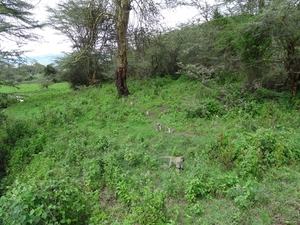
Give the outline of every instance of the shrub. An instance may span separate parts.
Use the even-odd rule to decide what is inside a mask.
[[[87,209],[83,195],[76,182],[71,181],[67,179],[55,180],[50,180],[46,181],[31,181],[30,184],[15,182],[11,190],[6,193],[6,195],[0,198],[0,217],[5,224],[25,224],[84,224],[87,218]]]
[[[31,121],[21,120],[7,120],[6,126],[7,138],[6,143],[11,146],[13,146],[19,141],[23,138],[27,136],[29,137],[37,132],[37,129],[33,127]]]
[[[237,156],[236,150],[233,145],[231,138],[223,133],[220,133],[218,138],[216,142],[212,145],[210,152],[210,158],[214,160],[218,160],[219,161],[229,169],[233,168],[234,166],[234,161],[236,160]]]
[[[51,84],[52,86],[53,82],[49,80],[44,78],[45,79],[42,79],[39,81],[41,88],[47,88],[48,89]]]
[[[263,186],[260,185],[257,181],[253,180],[249,180],[244,183],[240,184],[237,184],[233,187],[229,188],[226,192],[229,197],[233,198],[238,207],[243,208],[247,208],[256,203],[265,201],[268,197],[268,195],[265,190]]]
[[[297,155],[297,149],[291,149],[285,139],[286,133],[282,132],[275,133],[269,129],[260,129],[253,133],[248,133],[238,134],[233,141],[228,135],[221,133],[217,141],[212,146],[210,152],[210,158],[219,161],[229,169],[236,168],[241,176],[246,176],[251,175],[258,176],[262,176],[263,171],[271,167],[279,166],[287,164],[294,160],[295,155]]]
[[[152,185],[147,185],[132,193],[131,213],[128,218],[129,221],[134,222],[141,224],[150,224],[148,225],[164,224],[167,220],[167,212],[165,202],[166,196],[166,192],[158,190],[153,189]],[[134,223],[129,223],[132,224]]]
[[[214,116],[222,116],[223,114],[223,110],[218,101],[214,100],[210,100],[205,102],[200,106],[200,107],[194,110],[187,110],[187,118],[197,118],[197,117],[209,119]]]
[[[16,100],[12,98],[9,94],[1,93],[0,94],[0,108],[6,108],[12,103]],[[2,113],[1,111],[1,118],[3,114]]]
[[[185,198],[190,202],[195,202],[197,198],[201,197],[208,198],[212,197],[216,190],[214,181],[207,176],[203,174],[202,174],[197,177],[198,178],[191,179],[186,188],[185,193]]]

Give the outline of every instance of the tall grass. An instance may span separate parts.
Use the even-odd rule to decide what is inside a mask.
[[[73,91],[64,84],[53,85],[48,90],[35,89],[29,85],[19,94],[26,94],[25,102],[16,102],[4,111],[8,121],[1,130],[2,134],[1,142],[9,155],[6,177],[2,181],[3,196],[0,201],[0,219],[11,224],[46,224],[178,224],[279,224],[284,223],[297,224],[300,220],[298,205],[299,168],[298,163],[300,157],[298,131],[299,115],[296,102],[290,101],[285,93],[275,93],[264,90],[257,96],[243,93],[239,84],[234,84],[219,86],[214,83],[206,85],[182,77],[175,81],[167,77],[143,80],[128,80],[132,95],[125,99],[118,97],[114,84],[105,84],[101,87],[86,88],[79,91]],[[168,162],[158,157],[166,155],[184,155],[186,159],[183,173],[166,166]],[[161,132],[155,129],[159,122],[164,128]],[[167,133],[167,126],[174,128],[174,133]]]

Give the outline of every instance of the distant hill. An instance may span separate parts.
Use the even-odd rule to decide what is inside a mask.
[[[43,54],[45,55],[29,56],[28,55],[29,60],[34,60],[41,64],[46,65],[50,64],[55,62],[55,59],[62,56],[62,54]]]

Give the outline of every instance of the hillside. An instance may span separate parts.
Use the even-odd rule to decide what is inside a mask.
[[[8,118],[1,128],[1,155],[5,153],[9,161],[6,176],[1,180],[2,196],[0,200],[0,224],[161,224],[300,224],[299,208],[300,202],[299,185],[300,179],[299,100],[291,101],[289,92],[276,93],[262,88],[253,94],[245,92],[239,83],[221,85],[214,82],[202,82],[190,80],[182,76],[177,81],[168,77],[136,80],[128,79],[128,85],[132,96],[124,99],[117,96],[114,84],[108,83],[98,87],[85,88],[79,91],[70,90],[67,83],[56,84],[42,90],[32,84],[22,85],[20,89],[12,89],[13,94],[24,97],[24,102],[17,101],[3,112]],[[165,155],[185,156],[184,171],[177,171],[175,167],[167,168],[168,159],[158,158]],[[157,124],[162,124],[162,132],[156,129]],[[175,132],[166,132],[170,126]]]

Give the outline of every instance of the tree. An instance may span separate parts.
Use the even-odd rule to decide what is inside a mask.
[[[44,26],[37,21],[33,19],[33,14],[29,11],[35,8],[30,4],[21,0],[0,0],[0,22],[1,20],[0,29],[0,42],[4,43],[8,41],[13,41],[19,47],[25,44],[30,40],[36,40],[37,36],[31,31],[36,28],[40,28]],[[1,61],[5,60],[4,61],[20,59],[22,52],[18,50],[7,50],[4,46],[0,46]]]
[[[55,76],[58,72],[56,68],[52,65],[54,64],[48,64],[44,69],[44,75],[47,79],[53,81],[51,82],[55,82],[58,80],[55,77]]]
[[[86,65],[91,65],[92,62],[98,62],[99,56],[107,54],[107,47],[109,44],[112,48],[117,44],[117,62],[116,77],[115,77],[117,89],[120,95],[129,96],[129,91],[126,83],[127,69],[127,32],[130,20],[130,12],[134,12],[139,27],[145,27],[146,23],[153,24],[157,23],[156,17],[159,13],[158,7],[153,0],[97,0],[69,0],[57,5],[58,9],[48,9],[51,13],[50,19],[55,28],[68,36],[72,42],[74,47],[78,53],[76,59],[84,57],[87,59],[89,55],[95,58],[87,60]],[[97,64],[92,67],[97,69]],[[92,78],[96,71],[94,70]],[[90,71],[87,67],[86,71]]]
[[[128,27],[130,10],[132,9],[131,7],[131,0],[114,0],[116,9],[115,12],[115,21],[117,37],[118,55],[118,63],[116,73],[116,84],[119,94],[127,96],[129,95],[129,91],[126,83],[127,65],[127,56],[126,47],[127,49],[126,35]]]
[[[266,4],[266,1],[264,0],[225,0],[223,3],[223,7],[221,8],[225,9],[226,7],[227,12],[225,13],[230,13],[230,15],[238,15],[242,14],[247,15],[254,15],[260,13],[264,8]],[[271,2],[272,1],[267,1],[267,3]]]
[[[205,21],[206,22],[210,21],[213,16],[213,12],[218,8],[214,6],[209,3],[213,1],[193,0],[187,0],[189,1],[184,1],[181,3],[179,4],[186,6],[188,6],[196,8],[199,14]]]
[[[113,24],[112,15],[106,12],[107,5],[106,5],[105,1],[85,0],[69,0],[57,5],[56,9],[49,8],[50,15],[49,19],[53,27],[65,35],[71,41],[74,52],[70,54],[61,61],[65,65],[61,65],[65,71],[72,71],[68,79],[73,87],[81,85],[94,85],[97,81],[102,79],[99,68],[105,59],[104,55],[110,54],[110,43],[114,36],[112,32],[113,28]],[[74,70],[70,67],[76,68],[76,72],[74,74]]]
[[[294,99],[296,96],[298,87],[300,80],[300,33],[299,29],[300,11],[300,1],[298,0],[294,1],[290,0],[285,1],[277,0],[271,2],[267,7],[266,5],[266,10],[261,14],[259,18],[268,30],[274,41],[272,52],[272,58],[276,63],[277,67],[284,67],[287,79],[291,79],[292,83],[292,98]]]
[[[130,13],[133,9],[138,19],[139,17],[139,24],[142,28],[147,21],[148,25],[153,24],[156,22],[155,20],[159,14],[159,10],[157,6],[153,0],[114,0],[114,13],[113,11],[114,16],[118,49],[118,60],[117,65],[115,82],[116,82],[117,89],[120,95],[128,96],[130,94],[127,85],[126,81],[127,71],[127,32],[129,21]]]

